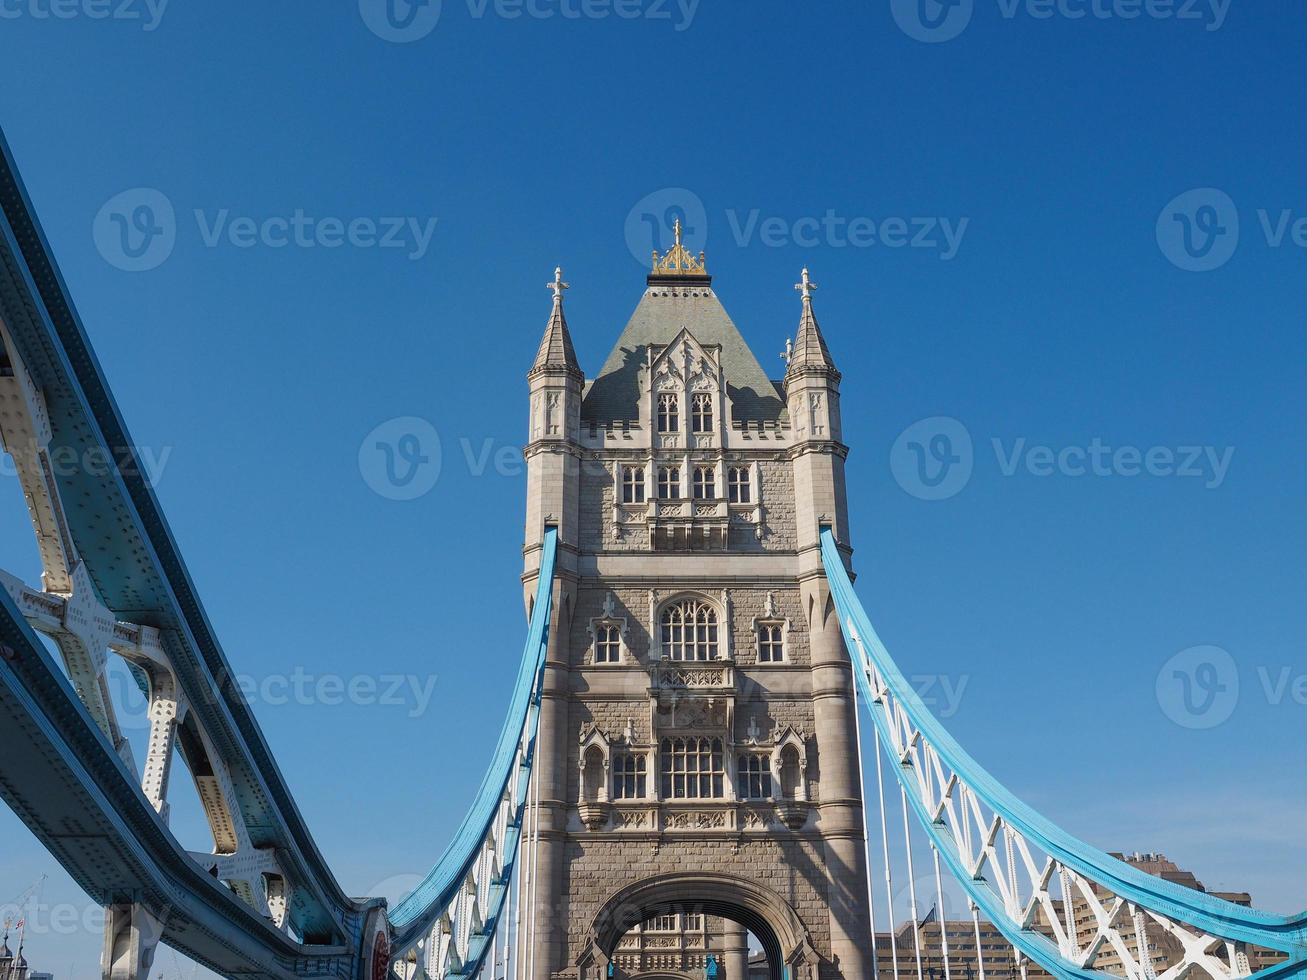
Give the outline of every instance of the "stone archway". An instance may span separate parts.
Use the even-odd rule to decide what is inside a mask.
[[[576,961],[580,980],[599,980],[607,976],[608,965],[623,935],[633,927],[652,918],[688,909],[738,922],[759,940],[768,959],[772,980],[782,980],[786,966],[793,980],[817,980],[819,960],[807,931],[795,910],[782,897],[753,881],[733,875],[681,872],[652,876],[624,887],[609,897],[594,918],[587,941]]]

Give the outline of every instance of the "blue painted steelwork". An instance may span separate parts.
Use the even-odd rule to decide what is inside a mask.
[[[280,965],[315,960],[314,973],[349,976],[364,920],[378,903],[354,901],[341,890],[309,832],[219,644],[147,478],[139,466],[121,465],[136,451],[18,174],[11,150],[0,133],[0,314],[45,401],[52,431],[51,449],[77,459],[106,458],[119,466],[65,468],[55,475],[62,498],[77,504],[67,508],[68,528],[100,599],[118,619],[156,628],[194,723],[208,735],[230,774],[235,798],[254,847],[274,851],[289,881],[288,936],[265,941],[261,927],[250,928],[240,953],[243,972],[262,961],[270,963],[268,975],[276,975]],[[60,841],[60,828],[15,796],[22,791],[5,777],[18,765],[10,751],[0,763],[0,789],[36,834],[97,901],[113,901],[119,877],[113,863]],[[91,724],[85,733],[63,729],[62,742],[86,770],[104,771],[103,746]],[[212,881],[190,897],[236,910],[214,907],[208,929],[233,916],[242,920],[245,907],[231,892]],[[149,859],[166,868],[170,857],[158,848],[155,831],[144,824],[124,828],[135,836],[121,840],[122,855],[142,846]],[[214,934],[195,950],[198,959],[222,971],[233,950]],[[16,720],[35,707],[73,717],[53,698],[41,704],[12,698]],[[23,728],[34,738],[33,751],[51,751],[45,728],[31,717]],[[19,657],[36,657],[36,651],[19,632],[9,640]],[[125,829],[117,822],[95,827],[110,842]],[[123,792],[140,794],[133,781],[127,781]]]
[[[491,763],[469,810],[450,844],[425,879],[392,909],[389,915],[396,947],[401,949],[427,934],[452,903],[476,861],[517,768],[519,802],[506,839],[504,866],[490,900],[490,913],[459,976],[474,976],[484,961],[499,923],[521,840],[526,797],[532,774],[539,718],[540,696],[550,624],[557,545],[557,529],[547,528],[544,538],[530,625],[509,709]],[[528,748],[518,765],[519,747],[525,738]]]
[[[1292,916],[1281,916],[1252,909],[1152,876],[1075,838],[1022,802],[979,765],[930,713],[889,654],[858,599],[831,530],[823,528],[821,538],[823,564],[851,657],[859,693],[885,744],[892,744],[891,722],[872,689],[867,671],[859,661],[858,652],[864,652],[895,700],[927,742],[952,769],[996,814],[1053,858],[1121,898],[1212,935],[1286,952],[1290,960],[1255,974],[1268,980],[1307,972],[1307,912]],[[1019,950],[1051,973],[1072,980],[1102,978],[1102,973],[1079,966],[1063,958],[1051,940],[1032,930],[1015,928],[991,884],[972,878],[964,866],[953,831],[944,820],[929,814],[915,790],[911,764],[892,766],[917,816],[946,864],[981,910]]]

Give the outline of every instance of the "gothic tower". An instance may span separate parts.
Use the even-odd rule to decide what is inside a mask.
[[[657,917],[724,917],[727,956],[712,965],[720,978],[745,980],[745,929],[761,941],[775,978],[860,980],[871,975],[867,874],[851,673],[819,556],[819,528],[829,525],[844,548],[849,546],[839,405],[839,376],[812,311],[812,285],[804,269],[799,327],[783,382],[770,380],[718,300],[703,261],[684,250],[678,233],[673,249],[655,260],[644,294],[598,376],[585,383],[564,317],[561,273],[555,274],[552,314],[531,371],[525,590],[532,597],[544,528],[559,528],[559,558],[539,734],[540,838],[533,886],[537,937],[531,980],[605,978],[625,935]]]

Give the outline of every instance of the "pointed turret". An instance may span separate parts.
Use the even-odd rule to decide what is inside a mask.
[[[805,266],[801,274],[801,282],[794,287],[802,293],[802,309],[800,323],[796,340],[789,352],[787,375],[813,370],[839,375],[813,312],[811,293],[819,287],[810,280],[809,271]]]
[[[546,525],[557,526],[561,545],[572,546],[577,540],[576,520],[580,457],[580,407],[585,377],[578,364],[564,314],[563,293],[570,285],[563,281],[561,268],[556,268],[553,280],[546,285],[554,293],[551,314],[533,365],[527,376],[530,392],[530,438],[524,450],[530,484],[541,491],[532,495],[527,517],[527,542],[537,545],[542,541]]]
[[[801,548],[811,548],[811,561],[818,562],[819,532],[822,525],[831,526],[840,542],[847,541],[847,510],[845,501],[843,464],[847,449],[842,443],[841,420],[839,404],[841,375],[835,366],[812,309],[812,292],[817,288],[805,267],[795,288],[802,294],[801,320],[796,340],[789,350],[789,361],[784,384],[794,442],[791,453],[796,469],[796,481],[814,491],[798,501],[799,539]]]
[[[556,267],[554,280],[546,286],[554,292],[552,311],[531,370],[531,374],[544,369],[560,370],[577,375],[581,373],[568,328],[563,307],[563,291],[571,286],[563,281],[561,267]]]

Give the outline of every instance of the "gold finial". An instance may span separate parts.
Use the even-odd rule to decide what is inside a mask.
[[[682,228],[679,216],[673,221],[674,243],[665,255],[660,257],[657,250],[653,250],[653,273],[657,275],[680,276],[706,276],[706,265],[704,253],[700,251],[697,261],[682,244]]]
[[[818,288],[817,284],[811,282],[808,269],[804,267],[801,274],[801,282],[794,286],[795,289],[801,291],[803,300],[805,304],[811,302],[811,293]]]
[[[555,304],[561,304],[564,290],[570,288],[570,283],[563,282],[561,266],[555,268],[554,280],[546,284],[546,287],[552,291],[554,295]]]

